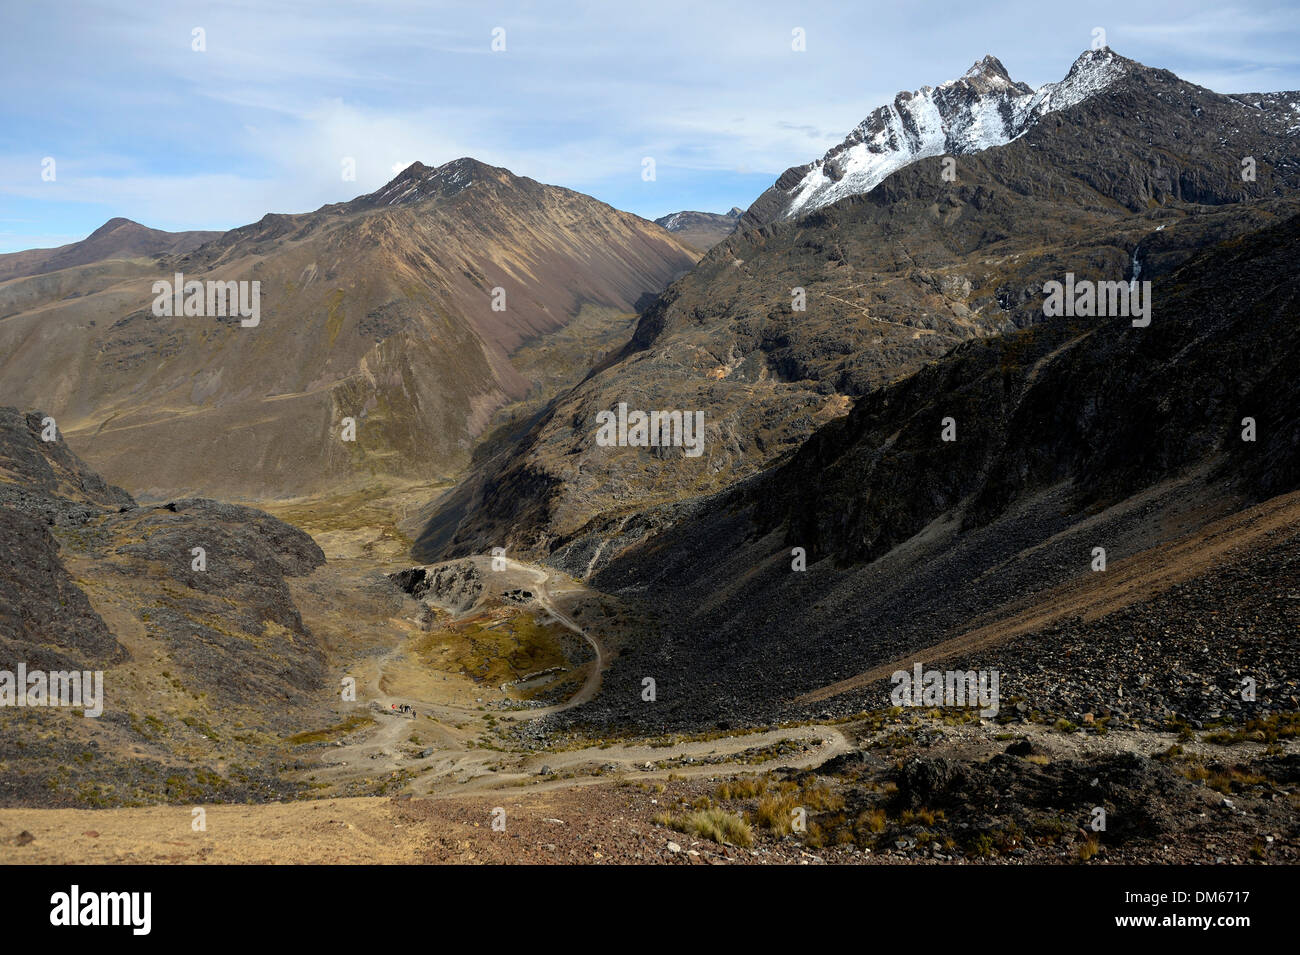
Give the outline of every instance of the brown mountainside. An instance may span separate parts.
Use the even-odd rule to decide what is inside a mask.
[[[47,273],[110,259],[127,259],[167,253],[181,253],[189,251],[219,236],[219,231],[187,231],[173,233],[149,228],[128,219],[117,217],[108,221],[84,240],[51,249],[36,249],[0,255],[0,282],[20,277]]]
[[[429,480],[454,474],[468,460],[471,445],[497,408],[528,393],[530,382],[510,365],[509,355],[523,343],[561,329],[588,303],[628,312],[644,294],[657,292],[692,265],[696,255],[656,225],[570,190],[549,186],[465,158],[435,169],[416,163],[375,194],[300,215],[273,215],[152,265],[117,263],[0,284],[0,395],[15,405],[46,408],[104,477],[146,497],[186,492],[255,498],[345,487],[385,475]],[[251,328],[228,316],[154,316],[152,284],[177,273],[188,280],[260,282],[260,321]],[[344,417],[356,420],[356,441],[341,441]]]

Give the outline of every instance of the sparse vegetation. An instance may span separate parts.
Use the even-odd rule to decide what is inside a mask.
[[[1087,862],[1093,858],[1098,854],[1100,847],[1100,842],[1097,834],[1092,833],[1078,843],[1076,847],[1076,854],[1078,859],[1083,862]]]
[[[720,844],[728,844],[743,848],[751,847],[754,841],[751,826],[743,817],[719,808],[710,808],[693,811],[679,816],[664,811],[653,818],[655,823],[681,832],[709,839]]]
[[[372,717],[362,714],[353,714],[338,724],[319,730],[302,732],[288,737],[287,741],[293,745],[302,745],[321,742],[329,742],[358,730],[369,725],[373,725],[375,721]]]

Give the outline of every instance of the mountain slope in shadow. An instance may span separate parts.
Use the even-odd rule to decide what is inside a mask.
[[[813,691],[901,659],[927,660],[926,649],[987,626],[985,663],[998,660],[998,640],[1014,635],[1015,651],[1050,653],[1054,606],[1102,607],[1108,615],[1192,577],[1211,588],[1222,568],[1270,549],[1281,551],[1238,576],[1237,590],[1282,623],[1247,630],[1204,627],[1205,617],[1169,619],[1166,651],[1192,640],[1226,652],[1262,640],[1280,675],[1270,692],[1295,692],[1285,624],[1288,602],[1273,595],[1294,593],[1300,510],[1284,496],[1300,487],[1300,341],[1293,331],[1300,312],[1300,282],[1291,266],[1300,254],[1300,216],[1221,244],[1156,282],[1152,324],[1134,329],[1127,319],[1046,324],[1011,335],[968,343],[910,378],[865,397],[848,415],[822,428],[786,463],[713,498],[684,503],[669,528],[628,549],[592,579],[599,588],[642,599],[660,630],[620,656],[586,719],[655,725],[760,719],[887,705],[887,696],[863,694],[869,680],[834,694]],[[644,675],[658,678],[659,704],[647,709],[637,695]],[[1080,587],[1104,588],[1137,581],[1088,602],[1068,596]],[[1213,549],[1196,535],[1222,520]],[[792,570],[794,548],[807,552],[807,571]],[[945,417],[956,421],[956,441],[942,441]],[[1110,571],[1095,571],[1096,547],[1104,547]],[[1270,500],[1268,513],[1237,512]],[[997,623],[1014,618],[1030,622],[1016,627]],[[1241,592],[1251,573],[1265,574]]]

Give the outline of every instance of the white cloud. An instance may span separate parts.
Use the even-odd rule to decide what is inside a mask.
[[[301,212],[378,188],[409,160],[433,164],[468,155],[543,181],[589,191],[640,212],[684,206],[702,181],[715,185],[740,170],[771,175],[819,156],[898,89],[951,80],[986,52],[1000,56],[1017,78],[1035,84],[1059,78],[1101,22],[1117,50],[1223,92],[1300,87],[1295,18],[1290,9],[1221,9],[1208,0],[1098,0],[1086,10],[1048,9],[1033,0],[1003,0],[962,11],[941,0],[919,0],[905,7],[804,8],[775,0],[701,4],[694,0],[660,0],[652,5],[509,3],[484,6],[410,0],[260,4],[142,6],[134,0],[102,0],[58,19],[22,6],[6,11],[7,55],[0,72],[10,91],[0,121],[16,148],[0,161],[0,214],[32,212],[31,203],[73,204],[170,228],[216,228],[253,221],[269,211]],[[28,153],[62,156],[57,190],[32,179]],[[641,157],[655,156],[659,177],[652,190],[641,187]],[[790,50],[790,30],[797,25],[807,30],[808,52]],[[491,29],[507,29],[507,53],[490,52]],[[207,30],[207,53],[189,49],[193,26]],[[32,233],[61,231],[72,224],[61,214]],[[744,205],[755,196],[736,187],[723,200]],[[341,176],[345,156],[356,161],[356,181]]]

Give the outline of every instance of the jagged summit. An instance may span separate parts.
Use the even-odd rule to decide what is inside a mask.
[[[989,92],[1013,87],[1019,91],[1031,91],[1027,85],[1014,82],[1000,60],[989,54],[983,58],[975,62],[960,78],[941,84],[940,89],[961,85],[975,89],[980,92]]]
[[[1034,89],[1011,78],[1001,61],[989,54],[975,63],[960,77],[935,87],[925,86],[914,92],[900,92],[890,105],[878,108],[818,161],[788,170],[742,217],[742,228],[802,216],[845,197],[870,191],[893,172],[917,160],[931,156],[967,154],[1002,145],[1022,135],[1046,113],[1065,109],[1111,86],[1135,64],[1105,48],[1086,51],[1077,58],[1064,80]]]
[[[374,206],[406,204],[435,196],[450,197],[471,186],[476,181],[489,178],[499,181],[519,178],[505,168],[491,166],[471,157],[463,157],[435,167],[416,161],[407,166],[379,190],[359,198],[357,202]]]

